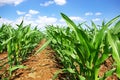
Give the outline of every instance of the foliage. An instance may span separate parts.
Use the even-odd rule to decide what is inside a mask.
[[[23,21],[19,24],[21,25],[17,25],[18,27],[19,28],[15,29],[10,25],[3,24],[1,28],[0,29],[0,51],[1,53],[5,51],[7,51],[8,55],[8,63],[10,67],[9,70],[10,73],[9,74],[13,73],[11,72],[18,68],[21,68],[21,61],[25,60],[28,56],[33,50],[34,48],[40,41],[43,37],[43,33],[38,30],[37,28],[31,29],[30,26],[31,25],[23,26]]]
[[[65,14],[61,13],[62,16],[68,25],[68,27],[62,27],[64,28],[59,27],[49,26],[46,28],[47,32],[49,38],[52,38],[51,45],[53,49],[57,52],[57,58],[59,58],[64,67],[63,70],[65,72],[69,73],[70,77],[68,77],[72,80],[103,80],[108,76],[107,74],[112,75],[113,72],[116,72],[118,77],[120,78],[120,66],[119,62],[120,60],[119,54],[120,56],[119,49],[120,45],[119,44],[120,40],[119,42],[120,24],[119,26],[120,21],[118,21],[114,26],[113,23],[115,23],[120,17],[120,16],[118,16],[106,23],[103,21],[101,26],[99,27],[93,22],[91,22],[91,27],[84,23],[77,26],[72,20],[68,18]],[[98,77],[99,69],[100,71],[100,66],[111,54],[112,53],[114,59],[116,64],[116,70],[114,69],[107,72],[106,73],[103,77]],[[81,26],[84,24],[89,28],[86,29]],[[113,31],[116,30],[117,30],[117,32]],[[115,34],[113,35],[110,34]],[[115,35],[116,35],[116,37],[114,36]],[[114,27],[111,27],[112,26]]]

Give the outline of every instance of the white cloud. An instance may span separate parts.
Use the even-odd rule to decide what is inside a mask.
[[[82,18],[77,16],[70,16],[69,18],[74,21],[81,22],[79,21],[84,21],[86,20]],[[66,21],[62,19],[58,20],[61,22],[65,22]]]
[[[40,6],[45,6],[45,7],[50,5],[54,3],[54,1],[47,1],[49,2],[41,3]]]
[[[30,19],[32,18],[22,17],[20,17],[16,19],[15,22],[16,24],[20,24],[23,19],[24,21],[25,26],[26,25],[31,24],[33,25],[34,24],[34,20]]]
[[[61,22],[65,22],[66,21],[61,18],[59,21]]]
[[[65,5],[66,4],[66,0],[50,0],[44,3],[40,3],[40,6],[44,6],[45,7],[55,3],[57,5]]]
[[[52,24],[56,22],[57,22],[57,18],[44,16],[39,16],[37,21],[36,19],[37,24],[38,23],[43,24]]]
[[[66,4],[66,0],[54,0],[54,2],[58,5],[62,5]]]
[[[9,4],[9,5],[12,4],[16,6],[17,5],[18,5],[24,1],[25,0],[0,0],[0,6],[3,6]]]
[[[16,11],[18,15],[24,15],[26,13],[18,10]]]
[[[70,20],[77,21],[85,21],[83,18],[75,16],[72,16],[68,18],[72,19]]]
[[[7,19],[3,19],[1,20],[0,18],[0,23],[4,23],[2,22],[7,23],[12,23],[12,25],[16,28],[17,28],[16,25],[16,24],[20,24],[23,19],[24,21],[24,25],[32,24],[31,25],[31,27],[34,28],[36,26],[38,26],[38,29],[44,30],[46,25],[54,25],[65,26],[66,24],[64,20],[62,19],[59,20],[59,19],[54,16],[37,16],[36,18],[32,15],[28,13],[27,14],[26,13],[24,17],[21,16],[17,18],[17,19],[12,21]],[[69,18],[73,20],[75,22],[84,21],[84,19],[80,17],[76,16],[70,16]]]
[[[92,16],[93,14],[92,12],[87,12],[86,11],[85,16]],[[100,12],[96,12],[95,14],[94,12],[94,15],[98,16],[103,14]]]
[[[100,12],[96,12],[95,15],[98,16],[103,14]]]
[[[32,15],[30,14],[25,14],[25,17],[32,17]]]
[[[2,23],[6,24],[10,24],[14,21],[4,18],[0,18],[0,25]]]
[[[29,14],[38,14],[39,12],[40,11],[34,10],[29,10]]]
[[[94,18],[96,19],[92,19],[92,21],[100,21],[100,18]]]
[[[52,25],[56,24],[54,25],[58,24],[59,24],[59,23],[58,19],[54,17],[42,16],[36,16],[36,19],[33,15],[29,14],[25,14],[24,18],[23,16],[18,17],[17,19],[12,21],[12,20],[7,19],[3,18],[0,18],[0,25],[3,23],[7,24],[11,24],[14,28],[18,28],[16,26],[16,24],[20,24],[23,19],[24,21],[24,25],[32,24],[31,25],[31,27],[34,28],[36,26],[38,26],[38,28],[44,30],[46,25]]]
[[[94,14],[91,12],[87,12],[86,11],[85,16],[92,16]]]

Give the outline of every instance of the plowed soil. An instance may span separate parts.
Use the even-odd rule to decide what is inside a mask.
[[[19,69],[13,72],[13,74],[11,78],[11,80],[52,80],[53,77],[55,73],[59,70],[60,70],[60,66],[62,65],[57,64],[60,62],[56,61],[54,54],[55,56],[55,53],[48,45],[47,48],[46,48],[42,51],[39,53],[34,55],[34,52],[33,55],[30,56],[27,60],[23,61],[23,65],[24,65],[28,68],[24,69]],[[104,73],[112,68],[113,61],[112,57],[109,57],[105,62],[102,66],[101,64],[99,75],[99,77],[104,75]],[[0,61],[4,60],[5,61],[6,61],[7,53],[5,52],[3,53],[1,53],[0,56]],[[45,43],[45,39],[41,41],[35,49],[34,51],[38,50],[38,48],[39,48]],[[109,77],[105,80],[117,80],[119,79],[115,76],[117,75],[112,74],[114,75]],[[1,71],[0,69],[0,75],[7,67],[6,65]],[[63,80],[62,78],[58,78],[55,80]],[[0,66],[2,63],[1,61]],[[62,77],[61,75],[60,77]]]
[[[53,77],[56,71],[59,70],[58,64],[57,63],[54,58],[54,52],[48,45],[48,47],[39,53],[35,55],[30,56],[27,60],[23,62],[23,65],[27,66],[27,69],[18,69],[18,70],[14,72],[13,77],[12,76],[11,80],[52,80]],[[38,46],[35,50],[35,51],[42,46],[45,42],[45,40],[42,40]]]

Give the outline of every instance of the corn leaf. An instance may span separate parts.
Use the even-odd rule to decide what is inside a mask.
[[[90,54],[90,51],[87,43],[90,43],[88,42],[87,41],[87,36],[82,30],[78,29],[74,22],[65,15],[66,14],[61,13],[61,14],[63,18],[66,22],[70,28],[72,28],[75,33],[77,37],[77,40],[79,40],[79,42],[85,46],[87,53],[86,51],[87,55],[86,58],[89,58]]]
[[[52,39],[50,39],[43,45],[41,45],[43,46],[39,48],[35,53],[36,54],[40,52],[46,48],[48,46]]]
[[[116,63],[117,68],[116,71],[118,77],[120,78],[120,55],[119,48],[120,50],[120,45],[119,45],[118,46],[116,41],[118,41],[117,38],[111,35],[109,31],[108,33],[108,41],[112,48],[112,55]],[[118,43],[119,44],[120,44],[120,42]]]

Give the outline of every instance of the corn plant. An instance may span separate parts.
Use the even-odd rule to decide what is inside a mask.
[[[81,70],[80,68],[80,72],[84,72],[82,74],[84,73],[83,77],[84,76],[88,78],[88,79],[97,80],[98,80],[98,76],[99,68],[102,62],[108,57],[110,52],[109,51],[109,45],[107,43],[106,38],[106,34],[108,29],[110,25],[118,19],[119,19],[120,16],[118,16],[115,18],[111,20],[107,23],[105,24],[103,23],[100,30],[98,32],[98,30],[95,24],[92,21],[92,25],[94,28],[94,32],[95,30],[93,37],[93,39],[89,39],[88,34],[87,34],[81,30],[77,28],[77,26],[65,15],[61,13],[62,16],[66,21],[69,26],[69,27],[73,29],[76,35],[78,42],[79,40],[79,45],[77,44],[79,46],[76,46],[76,50],[81,59],[80,66],[82,62],[82,66],[83,66]],[[101,57],[99,57],[99,52],[101,52]],[[120,60],[119,56],[117,59]],[[102,52],[100,51],[103,50]]]
[[[109,37],[108,31],[109,31],[111,27],[110,27],[114,22],[118,20],[120,16],[118,16],[106,23],[103,21],[101,26],[98,28],[94,22],[90,22],[92,23],[92,28],[87,25],[86,26],[90,28],[86,29],[82,28],[82,25],[84,24],[79,25],[79,27],[71,20],[64,14],[62,12],[61,14],[63,18],[66,22],[68,25],[68,27],[64,28],[62,28],[50,26],[51,27],[46,30],[48,30],[48,34],[51,38],[52,36],[52,41],[51,41],[53,49],[56,51],[58,56],[61,56],[59,57],[58,57],[61,61],[63,65],[64,66],[63,71],[68,72],[69,76],[70,75],[69,79],[74,80],[103,80],[107,77],[111,75],[112,75],[113,72],[115,72],[115,69],[113,69],[109,71],[107,71],[103,77],[98,77],[99,69],[100,69],[100,65],[112,54],[112,55],[115,54],[111,52],[111,41],[109,41],[110,35]],[[119,68],[117,68],[118,69],[117,73],[119,78]],[[112,46],[113,52],[114,50]],[[119,58],[120,57],[116,58],[119,59]]]
[[[8,41],[7,39],[11,36],[10,35],[8,29],[9,28],[13,29],[12,28],[9,24],[8,26],[4,24],[3,24],[1,28],[0,29],[0,46],[1,44],[0,49],[1,54],[2,52],[8,50],[6,49],[6,45]]]
[[[3,51],[7,51],[8,53],[8,58],[9,70],[8,68],[9,72],[10,76],[11,76],[13,70],[20,68],[23,68],[23,66],[21,66],[21,61],[25,60],[33,50],[35,46],[39,43],[43,36],[41,31],[40,33],[39,29],[38,31],[37,28],[31,29],[30,26],[31,25],[23,26],[23,21],[18,25],[17,24],[18,28],[16,29],[15,29],[11,26],[10,25],[6,26],[8,25],[3,25],[0,29],[1,30],[0,35],[0,49],[1,53]]]
[[[115,25],[115,26],[110,29],[110,32],[109,30],[107,36],[108,34],[108,41],[112,48],[112,54],[114,61],[115,59],[116,71],[117,75],[120,79],[120,48],[119,50],[120,46],[120,34],[119,36],[120,32],[120,21],[118,21]]]

